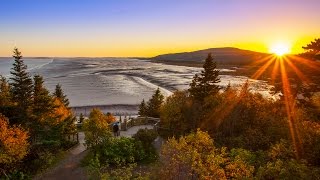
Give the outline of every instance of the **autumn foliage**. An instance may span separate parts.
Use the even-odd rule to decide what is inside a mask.
[[[14,126],[10,127],[8,121],[5,117],[0,114],[0,164],[11,164],[21,160],[25,157],[28,152],[29,145],[28,140],[29,136],[27,131],[18,126]]]
[[[16,47],[13,52],[14,61],[9,82],[0,75],[0,179],[24,179],[25,177],[36,173],[50,164],[55,157],[54,155],[58,152],[75,144],[76,142],[71,142],[69,138],[71,134],[76,132],[75,123],[75,118],[68,106],[68,100],[62,90],[60,85],[57,85],[56,92],[51,94],[45,87],[43,77],[38,75],[31,76],[27,69],[27,65],[23,61],[21,52]]]
[[[208,133],[198,130],[197,132],[189,134],[190,135],[180,137],[179,139],[174,138],[170,138],[166,144],[162,147],[161,156],[161,179],[209,179],[213,178],[218,179],[226,179],[235,178],[237,179],[252,178],[254,169],[254,167],[244,160],[240,153],[234,155],[230,153],[228,153],[226,148],[215,148],[213,140]]]
[[[88,120],[84,122],[83,128],[85,132],[85,138],[87,147],[90,148],[94,147],[102,143],[102,141],[111,136],[109,123],[115,121],[115,117],[111,115],[106,115],[102,113],[99,109],[93,109],[90,114]]]

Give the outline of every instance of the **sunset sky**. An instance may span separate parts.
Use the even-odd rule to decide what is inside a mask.
[[[11,56],[13,47],[17,46],[25,56],[89,56],[93,57],[104,56],[122,56],[151,56],[166,53],[197,50],[214,47],[235,47],[263,52],[268,52],[272,44],[283,43],[291,45],[291,53],[301,53],[301,46],[320,36],[320,0],[191,0],[1,0],[0,9],[0,56]]]

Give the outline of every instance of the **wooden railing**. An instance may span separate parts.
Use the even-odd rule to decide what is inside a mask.
[[[154,126],[154,129],[157,130],[157,125],[159,124],[160,120],[160,118],[146,117],[139,117],[135,118],[131,118],[127,120],[125,119],[121,124],[121,130],[124,131],[125,131],[130,128],[134,126],[146,125],[150,125]]]

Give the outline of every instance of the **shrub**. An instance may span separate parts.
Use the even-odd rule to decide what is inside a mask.
[[[141,142],[143,149],[144,150],[146,155],[144,159],[145,161],[150,162],[151,162],[157,159],[157,155],[156,150],[152,143],[153,143],[155,139],[156,139],[158,135],[156,131],[152,129],[140,129],[133,137],[137,142],[135,143],[137,143]]]
[[[98,151],[98,152],[100,156],[100,161],[102,164],[119,165],[131,163],[142,160],[145,158],[145,153],[141,143],[142,142],[136,141],[132,138],[120,137],[122,138],[111,138],[108,140],[103,142],[100,147]]]
[[[152,129],[140,129],[133,137],[135,140],[140,141],[141,141],[144,146],[151,146],[154,141],[157,137],[158,136],[156,131]]]
[[[108,140],[111,136],[111,133],[109,127],[108,121],[108,117],[104,115],[101,111],[97,109],[93,109],[89,116],[89,119],[85,121],[83,125],[83,129],[85,133],[85,137],[86,145],[88,148],[93,148],[93,149],[104,141]]]
[[[254,170],[254,167],[246,161],[254,156],[249,151],[243,150],[235,150],[229,155],[225,148],[217,148],[214,146],[213,141],[207,133],[199,130],[195,133],[192,133],[186,136],[183,136],[178,139],[173,138],[168,140],[168,142],[162,147],[161,156],[162,163],[160,171],[161,176],[158,178],[165,179],[171,179],[175,178],[180,179],[192,179],[196,178],[203,179],[209,179],[213,177],[220,179],[230,179],[234,178],[239,179],[248,178],[252,178]]]

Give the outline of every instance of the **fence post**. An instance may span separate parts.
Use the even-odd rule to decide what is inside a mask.
[[[124,119],[124,129],[126,132],[127,128],[127,119]]]

